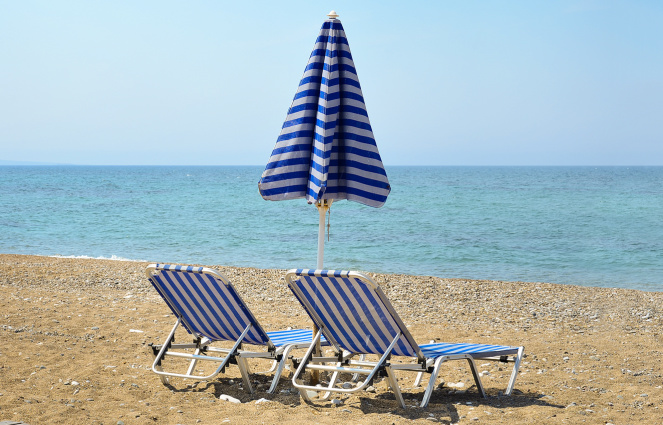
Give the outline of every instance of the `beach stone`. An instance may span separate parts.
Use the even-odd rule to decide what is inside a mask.
[[[345,382],[344,384],[343,382],[342,388],[345,389],[349,389],[353,388],[353,384],[349,383],[350,382]]]
[[[221,400],[227,401],[233,403],[240,404],[241,402],[240,400],[228,395],[223,394],[218,398]]]
[[[332,399],[331,402],[333,405],[338,406],[344,403],[342,402],[344,401],[342,401],[338,399]]]
[[[589,422],[599,422],[600,419],[607,421],[611,416],[615,423],[655,423],[656,406],[655,399],[660,389],[654,389],[659,382],[659,369],[654,363],[649,361],[649,356],[632,350],[629,344],[619,344],[631,341],[630,339],[622,339],[620,332],[625,332],[625,325],[634,326],[634,323],[628,321],[636,318],[628,309],[633,305],[637,309],[636,303],[649,303],[646,298],[655,295],[656,301],[651,310],[656,312],[663,311],[663,295],[655,293],[627,292],[627,290],[617,289],[619,296],[610,296],[611,289],[585,289],[581,287],[571,287],[567,292],[566,287],[546,283],[542,290],[530,296],[531,284],[512,283],[481,283],[480,285],[470,281],[466,284],[455,281],[447,290],[444,279],[434,280],[439,287],[433,288],[440,291],[440,302],[449,307],[447,310],[437,305],[435,307],[440,310],[432,317],[432,327],[436,330],[432,333],[431,325],[425,324],[417,312],[407,313],[407,309],[400,308],[404,304],[411,303],[419,308],[421,303],[408,298],[408,292],[403,292],[402,298],[390,297],[396,309],[403,316],[403,320],[414,324],[415,339],[425,341],[426,337],[438,332],[452,334],[465,334],[471,342],[521,343],[527,346],[533,340],[542,348],[551,332],[566,335],[572,344],[557,344],[557,341],[552,341],[549,351],[538,350],[539,355],[550,355],[552,360],[533,356],[524,358],[532,361],[529,367],[523,362],[522,370],[526,370],[531,377],[529,380],[518,379],[515,390],[517,396],[508,399],[490,397],[488,404],[478,403],[479,407],[489,406],[493,408],[500,402],[508,409],[500,408],[499,413],[504,415],[499,422],[509,423],[508,413],[516,413],[519,420],[534,414],[541,419],[556,416],[561,421],[559,408],[568,405],[571,398],[579,399],[561,415],[568,423],[580,423],[584,417]],[[137,360],[133,350],[143,340],[142,335],[149,334],[148,341],[155,341],[156,335],[153,334],[162,330],[161,327],[170,329],[170,319],[161,319],[161,315],[157,313],[153,317],[148,315],[143,319],[142,315],[121,305],[116,306],[112,302],[115,295],[113,292],[108,295],[108,306],[102,306],[100,310],[104,315],[92,320],[102,320],[114,325],[110,327],[104,324],[106,341],[100,341],[95,338],[95,343],[84,341],[85,331],[82,330],[87,325],[69,329],[50,327],[50,320],[45,320],[47,326],[38,331],[39,327],[27,328],[20,335],[6,330],[4,333],[12,341],[11,338],[24,337],[23,354],[28,354],[27,346],[36,347],[30,342],[38,342],[42,336],[49,337],[45,334],[46,330],[54,330],[50,333],[66,347],[72,347],[74,351],[64,351],[65,354],[76,354],[76,357],[81,359],[81,365],[91,361],[82,353],[76,352],[83,342],[96,352],[111,352],[107,348],[116,336],[125,334],[129,328],[145,329],[145,334],[131,334],[139,338],[127,345],[116,344],[128,353],[122,351],[112,351],[112,355],[117,355],[117,359],[110,355],[94,359],[100,363],[103,372],[86,384],[85,375],[79,375],[81,386],[73,387],[72,393],[62,388],[65,377],[58,383],[59,373],[76,373],[74,370],[58,370],[50,367],[59,360],[45,359],[50,354],[53,359],[59,358],[59,353],[49,353],[46,349],[39,358],[36,354],[29,354],[34,360],[25,362],[28,376],[32,371],[38,371],[35,377],[28,381],[32,384],[34,382],[41,394],[45,394],[44,403],[53,402],[60,406],[69,400],[58,400],[71,394],[80,387],[83,403],[75,403],[76,408],[94,409],[103,412],[107,405],[117,406],[115,399],[108,401],[108,394],[120,388],[117,378],[126,378],[125,389],[128,384],[132,391],[126,391],[126,398],[121,398],[119,402],[133,398],[131,396],[149,399],[148,397],[167,400],[175,405],[186,405],[192,415],[181,415],[183,423],[195,423],[194,405],[196,403],[209,408],[206,402],[220,402],[217,395],[215,399],[211,385],[206,393],[192,391],[175,392],[170,396],[169,389],[164,389],[155,375],[141,373],[147,371],[148,364],[151,364],[148,353],[138,352],[141,357]],[[361,414],[361,409],[355,410],[355,404],[362,408],[374,402],[379,405],[375,423],[390,423],[409,419],[422,420],[429,412],[436,412],[436,416],[441,424],[458,421],[463,413],[467,414],[472,406],[464,406],[465,400],[476,398],[476,390],[469,390],[473,395],[451,397],[446,401],[441,401],[436,409],[436,402],[424,414],[415,414],[413,410],[407,410],[405,413],[397,405],[391,391],[388,390],[386,382],[380,384],[380,396],[371,393],[369,387],[364,390],[369,391],[345,400],[348,401],[348,407],[344,403],[337,408],[330,410],[330,415],[346,408],[353,411],[352,418],[355,418],[354,413]],[[307,409],[305,404],[295,400],[295,396],[288,398],[289,386],[283,385],[288,390],[280,392],[278,401],[276,397],[271,397],[273,402],[260,407],[257,406],[250,412],[246,412],[249,416],[257,412],[264,413],[264,410],[292,406],[292,418],[300,419],[304,423],[312,421],[322,416],[313,416],[320,412]],[[303,327],[309,325],[310,320],[301,313],[301,307],[293,300],[278,292],[274,295],[275,305],[282,309],[285,317],[276,325],[280,325],[286,321],[293,321],[293,327]],[[638,336],[626,335],[633,339],[634,345],[643,347],[654,347],[661,333],[659,323],[654,321],[650,328],[634,327],[638,332]],[[496,384],[488,383],[486,390],[496,396],[511,372],[511,367],[500,367],[501,363],[491,362],[491,366],[480,365],[480,371],[489,370],[492,376],[500,380]],[[76,314],[71,313],[62,306],[54,305],[56,295],[44,294],[54,298],[45,300],[42,307],[41,304],[37,304],[42,310],[33,312],[28,310],[34,306],[25,306],[25,314],[29,313],[33,317],[44,315],[43,319],[52,317],[46,316],[47,314],[72,314],[73,318]],[[537,304],[541,308],[538,320],[532,320],[532,323],[541,322],[527,330],[531,335],[520,334],[513,340],[511,333],[517,324],[522,325],[532,313],[528,311],[528,306]],[[587,321],[587,316],[584,312],[595,307],[594,302],[601,308],[601,320],[606,319],[597,325]],[[405,279],[395,275],[385,278],[377,276],[380,284],[383,280],[389,282],[388,286],[382,286],[386,293],[393,293],[392,286],[397,284],[400,279]],[[450,363],[452,371],[463,369],[461,376],[456,375],[456,379],[467,379],[462,375],[469,375],[463,362]],[[16,403],[24,409],[48,408],[47,404],[41,405],[42,399],[33,399],[31,405]],[[557,403],[529,403],[524,401],[541,398],[543,401],[552,396],[544,395],[552,392],[558,400]],[[0,348],[0,360],[16,368],[6,348]],[[2,388],[0,392],[7,392],[0,400],[15,399],[15,389]],[[244,282],[239,278],[232,279],[239,289],[250,287],[249,284],[256,281]],[[576,336],[572,325],[582,327],[588,336],[583,338]],[[115,367],[107,364],[110,368],[104,373],[104,361],[110,360],[116,362],[118,373],[111,373]],[[141,417],[160,416],[159,407],[141,414]],[[448,325],[451,314],[468,321],[467,325],[462,322],[452,322]],[[416,288],[423,288],[421,292],[426,296],[429,295],[423,282],[415,281]],[[23,317],[20,312],[12,312],[12,315],[4,320],[17,320]],[[150,303],[158,301],[163,304],[156,294],[150,294],[146,298]],[[256,305],[256,310],[260,310],[263,305],[259,299],[254,303],[247,299],[252,308]],[[28,367],[37,364],[49,364],[47,371],[38,370],[38,366],[33,368]],[[95,402],[86,402],[87,391],[94,392]],[[12,412],[0,412],[0,421],[8,419]],[[628,380],[630,388],[623,392],[623,396],[617,394]],[[142,278],[143,264],[136,265],[137,275]],[[651,398],[642,398],[643,390],[653,391]],[[485,413],[480,413],[478,424],[488,419]],[[67,284],[68,291],[76,290],[76,282]],[[124,324],[118,324],[117,319],[121,315],[127,317]],[[144,364],[143,368],[130,369],[132,362],[137,362],[137,366]],[[577,374],[567,378],[572,367],[576,367]],[[572,312],[565,312],[565,309],[572,305],[570,299],[575,301]],[[137,384],[140,381],[140,389],[131,388],[131,380]],[[124,408],[127,411],[137,405],[128,402]],[[531,375],[540,370],[545,373],[535,378]],[[178,422],[173,420],[180,417],[179,414],[172,417],[173,411],[169,411],[173,423]],[[611,337],[614,338],[614,345],[604,345]],[[216,408],[222,407],[216,423],[225,418],[219,417],[223,412],[223,406],[216,406]],[[125,412],[128,421],[132,423],[133,415]],[[634,370],[629,375],[622,375],[621,368],[624,368],[624,373],[629,373],[630,367]],[[282,273],[274,277],[274,281],[282,280]],[[471,385],[471,378],[466,381],[463,389]],[[544,298],[539,303],[537,298],[543,291]],[[152,318],[159,318],[159,324],[152,324]],[[492,314],[501,318],[500,322],[493,320]],[[596,412],[591,415],[584,410],[589,408]],[[16,284],[16,291],[27,290]],[[567,356],[568,364],[558,361]],[[406,401],[416,402],[417,399],[406,397]],[[28,394],[39,394],[36,392],[22,394],[25,398],[29,398]],[[470,413],[464,422],[470,422],[470,418],[474,416]],[[615,407],[608,407],[608,400],[613,402]],[[528,392],[535,387],[539,394]],[[590,404],[593,400],[599,407],[591,407]],[[228,380],[222,378],[221,383],[227,385]],[[0,283],[6,278],[4,274],[0,276]],[[175,386],[179,390],[182,388],[178,381]],[[91,303],[103,303],[101,298]],[[427,316],[425,307],[421,317]],[[46,280],[45,285],[50,285],[52,280]],[[9,283],[9,288],[14,289],[14,283]],[[596,302],[590,295],[597,294]],[[603,412],[604,406],[610,409],[605,413]],[[27,384],[15,388],[27,388]],[[510,293],[512,298],[507,298],[505,294]],[[441,397],[440,400],[445,400],[441,393],[437,397]],[[243,270],[236,273],[249,274]],[[518,420],[512,420],[510,423],[519,423]],[[520,316],[526,316],[524,320],[518,319]],[[570,362],[570,356],[574,357],[574,362]],[[108,423],[113,424],[111,415]],[[405,382],[412,382],[409,376]],[[458,405],[456,412],[452,405]],[[646,405],[639,411],[639,405]],[[327,408],[332,407],[331,403],[327,403]],[[18,420],[22,417],[19,415],[14,416]],[[23,360],[25,355],[15,360]],[[226,410],[234,409],[226,405]],[[91,285],[101,283],[92,281]],[[260,280],[257,281],[258,286],[262,285]],[[485,334],[491,335],[484,340]],[[129,323],[129,317],[135,320]],[[607,389],[607,395],[601,395]],[[0,323],[0,330],[5,330]],[[519,389],[526,392],[519,394]],[[266,287],[265,290],[271,290],[271,287]],[[250,397],[247,400],[257,401]],[[124,289],[127,283],[122,283]],[[552,324],[549,320],[555,318]],[[116,308],[110,312],[109,308]],[[258,311],[258,315],[265,312]],[[555,419],[546,419],[553,422]],[[11,306],[10,299],[7,304]],[[165,311],[164,305],[160,307]],[[259,398],[266,394],[258,395]],[[446,392],[446,388],[440,393]],[[165,410],[169,407],[165,404]],[[77,345],[71,343],[76,341]],[[341,381],[339,387],[344,383]],[[353,409],[349,409],[350,405]]]

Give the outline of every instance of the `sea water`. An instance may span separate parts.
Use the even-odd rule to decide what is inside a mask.
[[[325,242],[325,268],[457,278],[544,282],[663,291],[663,167],[403,167],[387,167],[392,191],[384,207],[377,209],[346,201],[334,202],[329,217],[329,240]],[[0,253],[133,259],[142,261],[272,268],[314,268],[316,264],[318,217],[317,209],[303,200],[268,202],[259,196],[257,184],[263,168],[258,166],[0,166]]]

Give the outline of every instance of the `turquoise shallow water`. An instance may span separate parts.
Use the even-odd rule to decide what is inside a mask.
[[[387,167],[392,192],[384,208],[375,209],[344,201],[333,204],[331,215],[331,233],[325,249],[325,267],[464,278],[535,281],[662,291],[663,279],[663,167]],[[263,201],[256,187],[263,167],[186,167],[0,166],[0,253],[121,258],[150,261],[213,264],[274,268],[315,267],[318,211],[303,200],[276,202]]]

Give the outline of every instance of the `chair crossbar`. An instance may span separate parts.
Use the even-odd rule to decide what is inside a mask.
[[[310,363],[305,367],[311,370],[328,371],[332,372],[337,371],[341,373],[353,373],[368,374],[372,372],[372,369],[351,368],[344,366],[332,366],[312,364]]]

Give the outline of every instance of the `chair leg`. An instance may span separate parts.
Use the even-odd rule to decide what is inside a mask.
[[[435,384],[439,371],[441,364],[448,358],[445,356],[441,356],[436,359],[434,365],[433,370],[430,377],[429,382],[422,401],[420,407],[425,408],[428,404],[432,395],[433,389],[434,391]]]
[[[243,382],[251,394],[255,393],[251,384],[248,365],[246,359],[239,356],[236,357],[238,367],[239,367]]]
[[[483,398],[486,398],[486,394],[483,387],[478,370],[474,361],[472,357],[468,355],[467,359],[471,369],[477,388],[480,394]]]
[[[163,385],[168,385],[169,381],[169,377],[164,375],[158,375]],[[163,371],[162,367],[157,365],[152,368],[160,372],[164,372]]]
[[[414,382],[414,387],[416,387],[420,386],[421,382],[423,378],[423,373],[424,373],[423,371],[418,373],[416,378]]]
[[[306,365],[310,360],[314,353],[315,344],[320,338],[322,333],[319,329],[312,341],[312,343],[307,350],[299,365],[296,369],[293,374],[292,380],[292,384],[298,389],[302,398],[306,401],[310,402],[311,400],[307,392],[307,386],[302,384],[300,379],[305,373],[305,369]]]
[[[396,399],[402,408],[406,408],[396,377],[394,371],[390,367],[386,367],[387,377],[389,384],[391,388],[394,393]]]
[[[506,390],[505,395],[510,396],[513,390],[517,376],[519,368],[522,358],[524,350],[524,347],[519,347],[514,363],[514,365],[510,380]]]
[[[197,358],[196,360],[195,358],[191,360],[189,367],[186,373],[188,375],[192,375],[195,367],[197,363]],[[199,355],[201,350],[199,349],[201,348],[197,348],[194,352],[194,355]]]
[[[335,371],[330,379],[328,386],[328,388],[333,388],[335,384],[338,377],[339,372]],[[321,398],[323,400],[327,400],[331,395],[331,391],[326,392]],[[340,362],[336,364],[336,367],[340,367],[341,363]]]
[[[357,382],[360,378],[360,375],[358,374],[353,374],[351,381],[353,382]],[[361,354],[359,358],[359,361],[363,361],[366,359],[366,355],[365,354]]]
[[[281,360],[271,370],[276,369],[270,388],[267,392],[270,393],[274,393],[277,387],[278,383],[286,362],[288,361],[288,357],[290,352],[294,347],[294,345],[289,345],[283,351]],[[275,365],[278,362],[274,361]]]
[[[169,382],[169,378],[165,373],[164,375],[163,369],[160,364],[168,348],[174,339],[175,332],[180,324],[181,322],[181,318],[177,318],[176,322],[161,348],[159,352],[154,356],[154,360],[152,366],[152,370],[156,372],[160,378],[161,382],[166,386]]]

